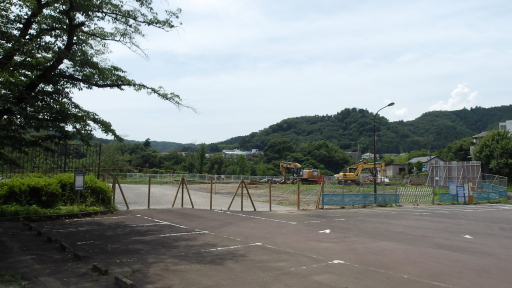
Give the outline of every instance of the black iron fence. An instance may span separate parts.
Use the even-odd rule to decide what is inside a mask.
[[[42,149],[36,148],[28,149],[23,152],[13,151],[12,152],[6,151],[12,158],[16,160],[17,164],[8,164],[0,161],[0,177],[4,179],[14,177],[15,175],[31,173],[39,173],[45,175],[52,175],[60,173],[75,172],[79,172],[94,173],[99,179],[100,175],[101,147],[101,143],[88,145],[77,143],[67,143],[60,145],[54,145],[47,149]]]

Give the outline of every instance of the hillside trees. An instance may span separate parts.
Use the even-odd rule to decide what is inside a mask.
[[[447,147],[436,152],[437,156],[446,161],[470,161],[470,155],[471,157],[470,151],[472,145],[473,147],[473,140],[471,137],[467,137],[460,140],[455,141],[449,144]]]
[[[319,169],[322,164],[323,174],[332,174],[340,172],[344,167],[348,166],[351,162],[350,158],[345,152],[334,145],[325,141],[319,141],[317,142],[301,144],[297,152],[307,157],[307,160],[302,164],[303,168],[306,165],[311,168],[315,168]],[[318,163],[316,166],[315,163],[308,164],[308,161],[314,161]]]
[[[289,139],[285,138],[281,138],[277,139],[274,139],[269,142],[263,150],[264,155],[266,164],[274,161],[285,161],[290,154],[294,153],[296,149],[294,145]]]
[[[97,129],[117,139],[121,139],[109,122],[94,113],[83,108],[73,100],[73,93],[86,89],[131,89],[161,98],[177,107],[189,107],[183,103],[179,95],[166,91],[161,87],[152,87],[129,78],[124,70],[108,61],[109,44],[113,43],[123,45],[132,51],[145,55],[136,40],[144,36],[143,27],[149,27],[165,31],[169,31],[181,24],[174,22],[179,18],[180,10],[167,10],[164,15],[159,15],[154,8],[151,0],[133,0],[129,3],[122,0],[11,0],[0,2],[0,148],[10,148],[22,151],[26,147],[46,147],[45,143],[54,143],[78,139],[83,142],[89,142],[93,137],[93,131]],[[10,161],[9,155],[0,149],[0,161]]]
[[[376,118],[377,138],[377,154],[396,153],[405,153],[415,150],[431,149],[433,151],[443,149],[449,144],[491,129],[498,127],[498,123],[512,118],[512,104],[498,107],[484,108],[478,107],[453,111],[435,111],[427,112],[414,120],[390,122],[379,114]],[[373,122],[374,114],[365,109],[345,108],[334,115],[312,116],[304,116],[285,119],[257,132],[253,132],[246,136],[232,138],[228,141],[217,143],[219,145],[228,144],[246,150],[253,148],[263,150],[269,142],[275,139],[286,138],[297,147],[304,143],[327,141],[346,151],[354,151],[373,152]]]

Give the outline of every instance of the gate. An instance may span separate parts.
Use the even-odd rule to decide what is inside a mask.
[[[398,187],[397,192],[399,196],[399,203],[416,204],[414,205],[423,204],[434,204],[434,198],[433,187],[429,186],[412,186],[408,187]]]

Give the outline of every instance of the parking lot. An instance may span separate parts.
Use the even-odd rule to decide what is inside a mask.
[[[186,208],[126,210],[96,218],[33,223],[45,235],[52,235],[81,255],[82,261],[73,256],[73,252],[61,252],[57,243],[50,243],[36,233],[13,223],[1,223],[10,237],[2,244],[7,246],[9,261],[3,261],[2,268],[16,262],[26,277],[32,277],[31,287],[114,287],[115,277],[119,276],[139,287],[510,287],[509,267],[511,257],[512,205],[496,205],[406,207],[256,212],[228,211]],[[93,263],[109,272],[107,276],[101,276],[91,271]],[[14,260],[10,254],[16,252],[19,258]]]

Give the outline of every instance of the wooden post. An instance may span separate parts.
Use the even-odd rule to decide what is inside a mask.
[[[175,203],[177,199],[177,197],[179,193],[180,188],[182,184],[181,180],[178,186],[177,191],[174,198],[172,206],[173,208],[175,205]]]
[[[184,205],[184,184],[182,184],[181,187],[181,206],[183,209]],[[184,183],[183,180],[184,179],[182,176],[182,183]]]
[[[184,184],[185,188],[186,186],[188,196],[191,204],[192,208],[194,208],[194,206],[191,196],[188,186],[187,182],[186,182],[185,178],[183,178]]]
[[[212,210],[212,206],[213,194],[213,180],[214,179],[210,178],[210,210]]]
[[[240,183],[237,188],[236,192],[235,192],[229,205],[227,209],[228,210],[230,210],[230,208],[240,188],[241,183]]]
[[[148,209],[150,209],[150,198],[151,182],[151,178],[149,178],[148,187]]]
[[[186,181],[184,177],[182,177],[180,182],[176,193],[174,199],[172,206],[173,208],[175,205],[175,203],[179,193],[180,189],[180,187],[182,192],[181,199],[182,203],[181,204],[182,209],[184,206],[184,191],[185,187],[186,187],[189,198],[192,208],[194,208],[194,206]]]
[[[297,210],[300,210],[300,181],[297,181]]]
[[[124,201],[127,208],[128,209],[129,209],[129,205],[128,204],[125,196],[121,186],[119,182],[117,177],[113,178],[115,179],[115,181],[119,187],[119,189],[123,198]]]
[[[115,197],[116,191],[115,180],[114,177],[112,182],[113,194],[113,200],[112,198],[113,203],[111,204],[115,205]],[[108,178],[108,175],[107,176]]]
[[[241,180],[240,184],[241,186],[241,211],[243,211],[243,198],[244,184],[243,186],[244,180]]]
[[[319,209],[320,207],[321,198],[323,194],[324,190],[324,185],[325,181],[322,181],[320,189],[318,196],[316,205],[315,209]]]
[[[269,185],[269,211],[272,211],[272,191],[271,186],[272,188],[272,183],[270,180]]]
[[[250,200],[253,207],[254,211],[256,211],[256,208],[253,200],[251,196],[247,185],[245,181],[243,183],[245,186],[247,193],[248,196]]]

